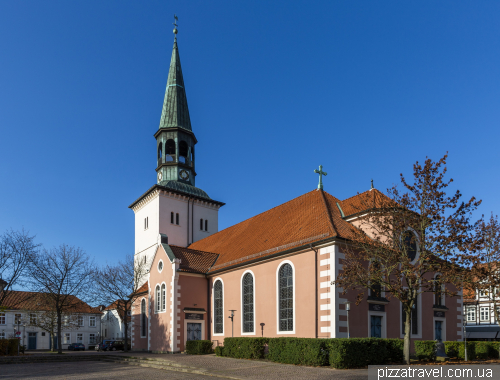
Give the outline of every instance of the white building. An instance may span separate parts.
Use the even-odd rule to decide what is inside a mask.
[[[102,329],[101,331],[102,339],[125,339],[125,327],[123,315],[123,310],[118,310],[116,305],[118,301],[115,302],[102,310],[101,323]],[[128,317],[128,336],[130,340],[131,334],[131,322],[130,311]]]
[[[467,339],[486,341],[500,340],[500,327],[495,317],[493,298],[495,299],[497,305],[498,313],[500,315],[500,292],[498,289],[491,292],[483,290],[483,291],[470,292],[464,302],[465,326]]]
[[[28,350],[39,349],[50,349],[52,344],[50,330],[57,334],[56,315],[50,309],[46,296],[42,293],[15,291],[10,291],[3,304],[6,309],[0,313],[0,339],[19,337]],[[75,297],[71,297],[71,313],[63,316],[62,343],[62,348],[67,349],[70,343],[83,343],[87,348],[100,340],[101,314],[98,308],[94,308]]]

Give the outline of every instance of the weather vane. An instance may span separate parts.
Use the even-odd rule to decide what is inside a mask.
[[[174,13],[174,24],[173,22],[174,28],[173,32],[176,36],[178,32],[177,26],[178,26],[177,24],[178,18]]]
[[[318,189],[323,189],[322,177],[323,175],[325,176],[328,174],[322,170],[323,166],[321,164],[319,167],[319,170],[314,170],[314,172],[319,174],[319,178]]]

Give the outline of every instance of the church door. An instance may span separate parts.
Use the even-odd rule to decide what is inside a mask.
[[[371,316],[371,337],[380,338],[381,338],[382,316]]]
[[[187,323],[187,340],[201,340],[201,323]]]
[[[442,339],[442,321],[435,321],[435,339],[441,341]]]

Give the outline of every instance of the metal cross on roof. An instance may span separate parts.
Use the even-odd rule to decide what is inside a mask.
[[[178,32],[177,28],[178,24],[177,26],[178,17],[174,14],[174,24],[173,22],[174,28],[173,33],[176,35]]]
[[[323,175],[325,176],[328,174],[322,170],[323,166],[321,164],[319,167],[319,170],[314,170],[314,172],[319,174],[319,178],[318,189],[323,189],[322,177]]]

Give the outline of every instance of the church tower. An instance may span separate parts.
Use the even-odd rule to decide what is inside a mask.
[[[225,204],[211,199],[206,192],[195,186],[195,145],[197,141],[192,130],[176,35],[174,42],[159,127],[154,136],[156,140],[156,184],[129,206],[135,212],[135,258],[149,263],[153,258],[157,248],[161,243],[186,247],[218,231],[218,209]],[[177,27],[173,32],[177,34]]]

